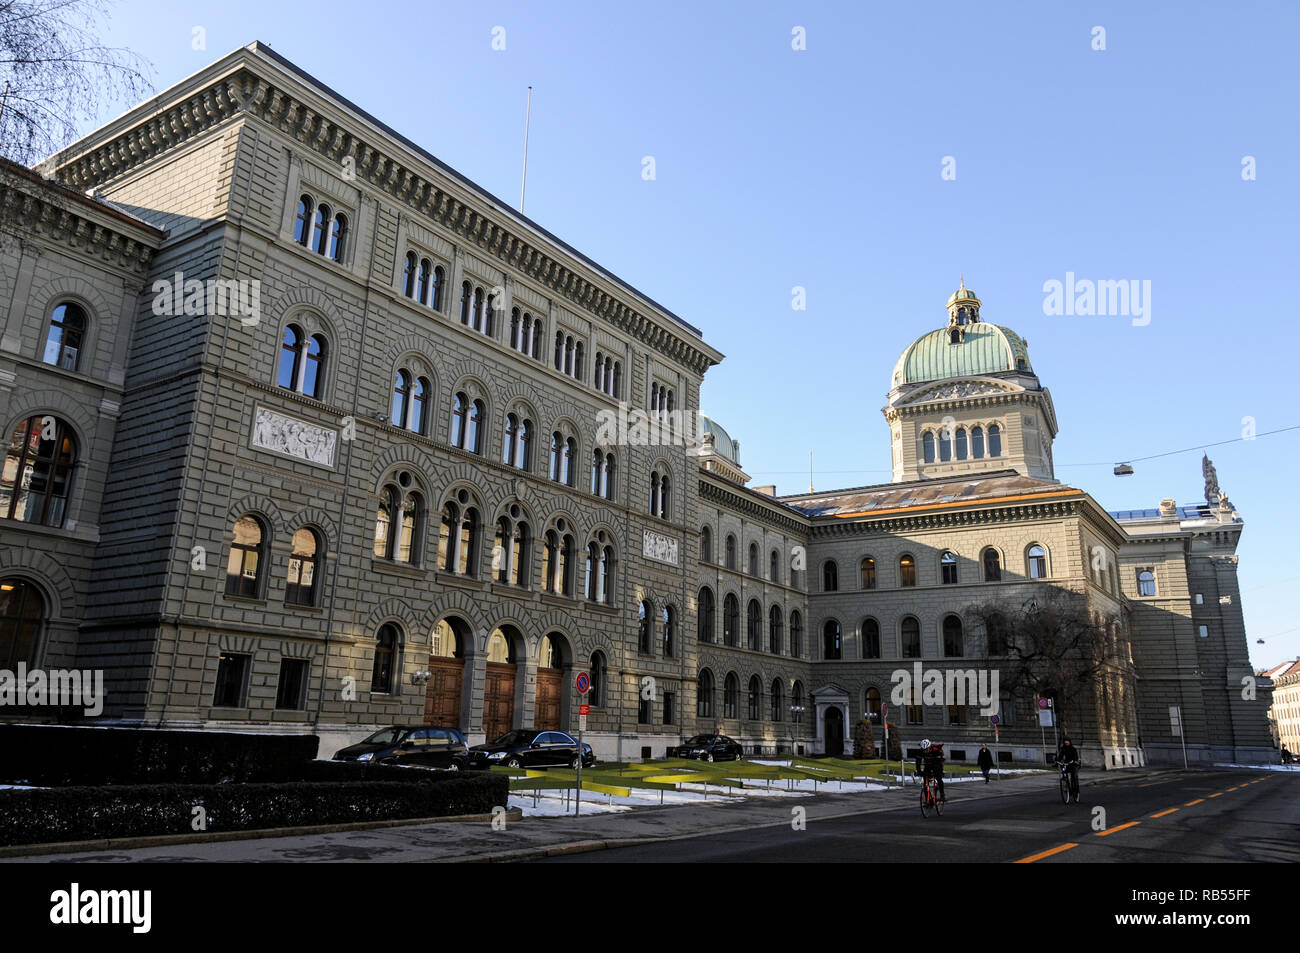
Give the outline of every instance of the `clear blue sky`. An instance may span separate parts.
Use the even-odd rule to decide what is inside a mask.
[[[261,40],[506,201],[518,202],[526,86],[535,86],[526,213],[698,327],[728,358],[706,376],[703,406],[742,441],[742,462],[755,479],[789,493],[807,488],[807,451],[814,450],[817,488],[888,481],[888,431],[881,414],[893,364],[908,342],[945,322],[944,304],[961,274],[984,301],[984,318],[1019,330],[1058,409],[1057,474],[1112,509],[1153,507],[1167,495],[1186,505],[1202,498],[1200,450],[1137,464],[1133,477],[1113,477],[1112,462],[1230,439],[1211,451],[1222,485],[1245,516],[1240,579],[1253,660],[1258,667],[1300,654],[1300,622],[1292,608],[1300,567],[1289,555],[1300,517],[1284,483],[1300,462],[1300,431],[1241,442],[1244,416],[1261,432],[1300,424],[1296,393],[1300,180],[1298,9],[1294,2],[940,3],[547,3],[123,2],[114,11],[109,37],[152,61],[160,90],[250,40]],[[1079,278],[1151,280],[1151,323],[1136,328],[1127,317],[1044,316],[1043,283],[1073,271]],[[791,310],[792,286],[807,288],[807,311]],[[1242,181],[1242,157],[1256,157],[1257,180]],[[793,27],[806,28],[807,50],[791,50]],[[1093,26],[1105,27],[1106,51],[1092,50]],[[642,180],[642,157],[654,156],[657,179]],[[941,179],[943,156],[955,157],[956,180]],[[505,27],[505,51],[491,49],[496,26]],[[193,28],[205,29],[206,50],[192,49]]]

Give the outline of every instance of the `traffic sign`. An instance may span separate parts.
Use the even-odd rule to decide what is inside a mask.
[[[1044,697],[1040,697],[1038,700],[1038,707],[1041,709],[1047,709],[1051,708],[1051,699]]]
[[[590,707],[588,704],[581,704],[579,707],[579,715],[583,717],[589,715],[589,711]]]
[[[888,705],[883,703],[882,702],[881,708],[881,712],[882,718],[887,718],[888,712]]]
[[[590,677],[587,672],[583,671],[578,673],[575,682],[577,690],[580,694],[585,695],[590,691],[591,685]]]
[[[1000,723],[1000,719],[999,715],[995,714],[990,717],[990,721],[992,725],[996,726]]]

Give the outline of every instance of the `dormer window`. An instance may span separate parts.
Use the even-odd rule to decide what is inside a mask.
[[[950,344],[955,345],[961,343],[961,330],[955,328],[950,331]]]

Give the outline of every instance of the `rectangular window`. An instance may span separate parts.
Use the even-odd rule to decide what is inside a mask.
[[[672,691],[664,691],[664,725],[672,725],[676,724],[676,693]]]
[[[284,710],[304,710],[306,703],[306,691],[309,662],[305,660],[285,658],[281,660],[277,689],[276,708]]]
[[[213,702],[214,707],[242,708],[246,706],[246,690],[251,657],[243,654],[223,653],[220,656]]]
[[[952,726],[960,726],[966,724],[966,707],[962,705],[948,705],[948,724]]]
[[[1195,605],[1203,605],[1203,594],[1197,593],[1195,596]]]
[[[923,724],[923,705],[906,705],[906,724],[915,726]]]
[[[1208,626],[1204,625],[1199,625],[1199,637],[1204,638],[1208,638],[1209,633]]]
[[[643,724],[648,724],[652,723],[652,719],[651,700],[642,696],[639,700],[638,713],[638,723]]]

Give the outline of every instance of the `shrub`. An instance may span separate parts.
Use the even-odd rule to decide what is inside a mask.
[[[507,803],[509,778],[495,774],[446,774],[391,768],[387,769],[417,778],[414,784],[404,780],[322,781],[291,784],[265,783],[201,785],[190,784],[127,785],[0,791],[0,845],[191,833],[195,806],[205,808],[207,832],[234,831],[365,821],[486,813]]]
[[[0,726],[0,782],[42,786],[157,783],[185,783],[202,784],[245,781],[270,782],[295,778],[316,754],[320,740],[314,735],[276,735],[256,733],[13,724]]]
[[[853,736],[854,752],[854,758],[858,760],[868,760],[877,758],[877,749],[874,741],[872,724],[868,719],[862,718],[855,724]]]

